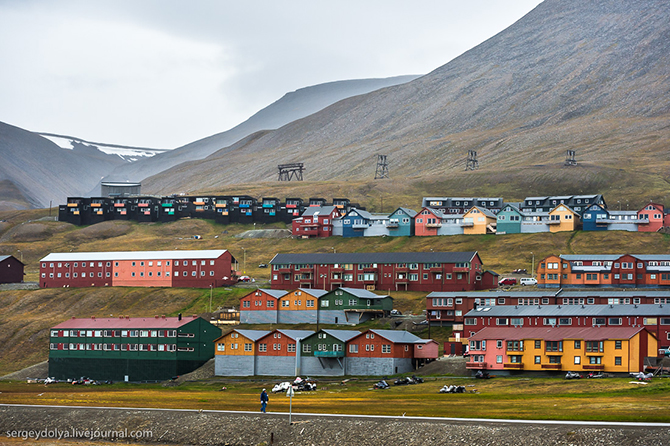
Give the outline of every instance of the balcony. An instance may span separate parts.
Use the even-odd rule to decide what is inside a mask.
[[[116,208],[125,207],[125,203],[114,203],[114,207]]]
[[[582,366],[584,370],[604,370],[605,366],[602,364],[584,364]]]
[[[460,272],[468,272],[471,270],[467,267],[454,267],[452,271],[457,273]]]
[[[227,203],[217,203],[216,205],[215,203],[215,208],[225,208],[227,207]]]
[[[504,368],[506,369],[510,369],[519,370],[524,368],[524,367],[523,363],[504,363]]]
[[[303,235],[318,235],[319,231],[319,229],[317,225],[316,227],[310,226],[302,226],[298,232],[298,234]]]
[[[466,364],[466,368],[469,369],[486,369],[487,362],[467,362]]]
[[[334,358],[344,357],[345,355],[344,351],[315,351],[314,354],[315,357]]]
[[[101,207],[101,203],[91,203],[90,206],[93,207]]]
[[[138,203],[138,206],[141,207],[148,207],[149,205],[149,203]],[[92,205],[93,207],[93,204]]]
[[[273,208],[276,206],[272,203],[264,203],[262,206],[262,208],[266,209],[267,208]]]
[[[474,226],[474,222],[472,221],[462,221],[460,224],[460,226],[467,227],[472,227]]]
[[[548,220],[543,220],[542,222],[549,225],[553,225],[560,224],[561,222],[560,220],[550,219],[546,219]]]
[[[409,281],[410,280],[406,277],[402,278],[396,278],[395,281],[397,283],[408,283]]]
[[[173,207],[174,205],[174,203],[161,203],[161,207],[165,208],[169,207]],[[116,204],[115,205],[116,207]]]
[[[78,207],[79,205],[79,203],[69,203],[68,202],[67,207]]]
[[[353,223],[351,226],[352,229],[367,229],[369,226],[369,224],[367,223]]]
[[[561,370],[562,368],[562,364],[559,364],[549,363],[547,364],[541,364],[541,368],[543,369],[554,370]]]
[[[427,228],[438,228],[442,227],[442,224],[440,223],[426,223],[425,226]]]
[[[399,227],[399,223],[395,222],[388,222],[386,225],[387,228],[391,228],[392,229],[397,228]]]

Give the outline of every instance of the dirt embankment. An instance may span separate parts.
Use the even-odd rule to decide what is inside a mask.
[[[589,445],[665,445],[670,435],[670,429],[666,428],[551,426],[413,420],[408,418],[386,419],[293,416],[294,425],[289,425],[287,415],[271,414],[233,414],[191,411],[158,411],[111,409],[88,409],[9,407],[0,407],[0,445],[12,432],[31,431],[47,433],[87,432],[91,435],[109,435],[109,431],[133,433],[140,432],[141,438],[125,438],[132,443],[152,443],[190,445],[329,445],[401,445],[405,446],[460,445]],[[94,444],[86,438],[79,438],[78,444]]]

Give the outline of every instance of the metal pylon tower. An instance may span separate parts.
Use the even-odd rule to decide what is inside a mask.
[[[375,175],[375,179],[389,178],[388,172],[388,168],[387,155],[377,155],[377,163]]]
[[[576,153],[575,150],[567,150],[566,155],[565,167],[566,166],[576,166],[577,162],[575,158]]]
[[[473,170],[478,169],[479,166],[477,158],[477,152],[473,150],[469,150],[468,153],[468,157],[467,157],[465,170]]]

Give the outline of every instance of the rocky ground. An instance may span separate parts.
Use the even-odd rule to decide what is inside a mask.
[[[20,435],[25,431],[68,431],[70,436],[74,429],[94,435],[102,435],[109,431],[142,432],[142,438],[126,438],[129,442],[189,445],[361,445],[422,445],[576,445],[666,445],[670,436],[670,428],[654,428],[545,425],[520,425],[473,422],[429,421],[398,418],[392,419],[293,416],[291,426],[286,414],[233,414],[192,411],[160,411],[109,409],[88,409],[13,407],[0,407],[0,445],[12,434]],[[85,438],[80,438],[78,444],[95,444]]]

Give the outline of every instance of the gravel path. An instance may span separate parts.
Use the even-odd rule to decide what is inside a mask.
[[[5,438],[11,431],[71,431],[104,433],[108,431],[143,432],[144,438],[125,439],[133,442],[190,445],[332,445],[406,445],[410,446],[455,445],[646,445],[667,445],[670,437],[670,427],[610,427],[594,426],[498,424],[463,421],[430,421],[407,419],[389,419],[334,417],[312,417],[293,415],[293,425],[289,425],[286,415],[275,414],[223,413],[190,410],[178,411],[128,409],[21,407],[0,406],[0,435]]]

